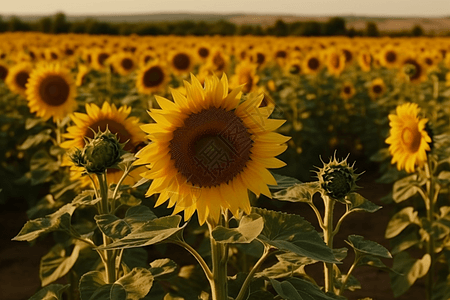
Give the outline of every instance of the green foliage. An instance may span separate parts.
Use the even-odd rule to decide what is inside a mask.
[[[53,284],[50,285],[43,288],[29,299],[30,300],[63,300],[63,292],[69,288],[69,285]]]

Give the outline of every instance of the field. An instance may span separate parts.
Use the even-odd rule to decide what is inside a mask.
[[[450,184],[450,38],[386,38],[218,37],[51,35],[36,33],[7,33],[0,35],[1,212],[0,297],[7,299],[46,299],[45,295],[60,299],[228,299],[382,299],[449,299],[450,211],[448,188]],[[421,20],[424,29],[440,32],[436,24],[447,19],[430,21]],[[381,31],[403,24],[398,21],[378,20]],[[239,24],[251,23],[252,16],[233,16],[229,19]],[[258,23],[272,21],[259,16]]]

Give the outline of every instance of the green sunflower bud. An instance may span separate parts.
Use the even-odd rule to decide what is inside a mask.
[[[111,133],[107,128],[105,132],[99,132],[95,134],[94,138],[89,140],[89,142],[85,146],[82,154],[85,168],[88,173],[100,173],[104,172],[107,168],[117,167],[121,160],[121,156],[126,153],[123,149],[124,144],[120,144],[118,140],[116,135]]]
[[[70,161],[71,160],[75,166],[80,167],[84,167],[85,163],[83,156],[83,154],[81,150],[77,148],[76,147],[75,151],[69,154]]]
[[[319,171],[317,172],[320,185],[326,195],[332,198],[341,202],[349,193],[354,191],[357,187],[356,182],[360,174],[356,174],[354,171],[353,166],[349,166],[347,162],[347,158],[341,161],[337,160],[335,156],[328,164],[324,164],[323,168],[319,168]]]
[[[417,72],[416,67],[412,64],[406,64],[403,68],[403,70],[404,74],[408,76],[409,77],[413,77],[416,73]]]

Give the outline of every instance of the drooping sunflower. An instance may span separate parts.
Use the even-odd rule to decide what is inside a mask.
[[[164,65],[157,60],[155,60],[140,69],[137,74],[136,81],[136,86],[140,94],[150,94],[164,90],[168,81],[170,80],[169,74],[167,73],[165,65]]]
[[[58,64],[43,64],[32,71],[26,87],[26,95],[29,107],[31,112],[36,112],[37,116],[41,117],[46,120],[52,117],[54,121],[59,121],[74,111],[77,106],[77,103],[75,99],[76,93],[75,83],[73,77],[68,69],[62,67]]]
[[[131,107],[125,106],[118,108],[113,104],[110,105],[108,102],[104,102],[101,108],[94,104],[85,104],[86,114],[75,112],[70,116],[75,125],[68,127],[67,132],[63,135],[67,140],[60,145],[67,150],[75,148],[82,149],[85,145],[85,137],[94,138],[94,132],[100,130],[103,132],[108,128],[110,132],[117,135],[120,143],[128,142],[124,145],[124,150],[133,153],[138,152],[145,144],[145,133],[138,128],[141,124],[138,118],[129,116],[131,112]],[[109,183],[117,183],[123,174],[123,171],[118,169],[107,169],[107,178]],[[140,179],[139,175],[143,170],[138,168],[130,174],[125,181],[125,184],[132,184],[136,182]],[[81,178],[81,172],[77,167],[73,166],[71,177],[73,181]],[[89,179],[83,177],[82,185],[89,185]]]
[[[410,173],[414,172],[416,166],[422,166],[427,159],[427,151],[430,151],[430,147],[431,139],[425,128],[428,119],[424,118],[420,119],[418,116],[420,109],[416,103],[406,103],[396,107],[396,114],[389,114],[390,126],[390,136],[386,139],[386,143],[389,144],[389,151],[392,156],[391,164],[397,163],[397,168],[400,170],[404,169]]]
[[[142,149],[136,156],[142,161],[149,164],[150,170],[140,175],[153,181],[145,196],[160,193],[156,206],[169,201],[168,207],[174,207],[173,214],[184,211],[184,216],[187,220],[197,211],[199,223],[203,224],[208,217],[217,222],[222,212],[228,210],[237,217],[240,209],[250,213],[250,205],[247,188],[258,196],[262,194],[271,197],[267,184],[277,184],[267,168],[280,168],[286,164],[274,157],[287,149],[285,142],[290,139],[272,131],[282,125],[286,121],[268,119],[273,109],[259,107],[263,99],[263,95],[240,102],[237,96],[241,91],[241,86],[228,93],[228,81],[224,73],[220,81],[216,76],[206,77],[204,88],[196,77],[191,74],[191,83],[185,82],[186,96],[172,90],[173,102],[157,96],[156,99],[162,109],[151,109],[150,115],[157,123],[142,126],[143,130],[148,133],[152,143]]]
[[[33,68],[31,64],[25,62],[17,64],[10,68],[6,77],[5,81],[7,85],[11,92],[21,95],[26,98],[26,85],[29,79],[30,74]]]
[[[381,78],[377,78],[373,80],[372,80],[369,85],[369,90],[368,90],[370,98],[373,100],[377,99],[378,98],[383,95],[386,91],[386,86],[383,79]]]

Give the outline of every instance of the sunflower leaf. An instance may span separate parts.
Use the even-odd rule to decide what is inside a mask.
[[[387,226],[385,234],[385,238],[389,239],[394,237],[401,233],[405,228],[411,224],[417,224],[418,220],[418,212],[412,207],[405,207],[394,215],[390,220]]]
[[[277,174],[273,173],[272,173],[277,183],[277,185],[268,185],[269,189],[274,190],[286,189],[296,184],[300,183],[300,181],[299,180],[295,178]]]
[[[45,287],[40,290],[29,299],[30,300],[63,300],[63,292],[68,289],[70,285],[52,284]]]
[[[367,240],[364,239],[364,237],[357,235],[350,235],[348,238],[349,241],[346,241],[355,251],[361,254],[367,255],[371,255],[379,257],[388,258],[392,258],[392,256],[386,248],[379,244],[373,241]]]
[[[147,295],[151,288],[154,280],[152,274],[149,270],[142,268],[134,268],[131,272],[125,275],[119,279],[112,285],[110,294],[111,296],[111,300],[138,300],[143,298]]]
[[[313,195],[320,191],[320,186],[318,182],[310,182],[308,183],[298,183],[286,189],[277,192],[273,194],[273,197],[279,200],[285,201],[296,202],[312,202]]]
[[[426,178],[421,178],[416,174],[411,175],[399,180],[394,183],[393,190],[393,200],[397,203],[407,200],[418,192],[420,187],[426,182]]]
[[[335,257],[331,249],[325,243],[313,226],[302,217],[297,215],[282,213],[253,207],[252,212],[262,216],[264,220],[264,228],[258,238],[262,243],[276,248],[280,250],[293,252],[293,253],[320,261],[334,263],[340,263]]]
[[[112,243],[107,246],[104,246],[97,248],[98,250],[113,249],[122,249],[147,246],[164,241],[183,229],[187,223],[180,227],[179,224],[182,216],[176,215],[171,216],[150,220],[138,228],[133,230],[132,232],[123,238]]]
[[[264,222],[263,218],[259,215],[254,213],[249,215],[242,217],[237,228],[226,228],[222,226],[217,226],[212,232],[212,236],[217,242],[226,243],[249,243],[255,239],[260,234],[264,227]]]
[[[351,211],[355,211],[353,212],[359,211],[363,211],[372,213],[377,211],[383,207],[377,205],[366,199],[364,197],[357,193],[351,193],[347,195],[346,199],[349,203],[350,201],[349,210]]]
[[[393,290],[394,296],[397,297],[406,292],[414,283],[418,278],[425,276],[428,272],[429,268],[431,264],[431,259],[429,254],[426,254],[420,259],[411,258],[407,252],[402,252],[394,257],[393,268],[393,272],[390,273],[391,282],[391,286]]]
[[[308,299],[321,300],[333,300],[340,299],[328,295],[323,292],[318,286],[308,281],[293,277],[292,277],[282,282],[272,279],[270,281],[274,289],[278,295],[287,300],[304,300]]]

